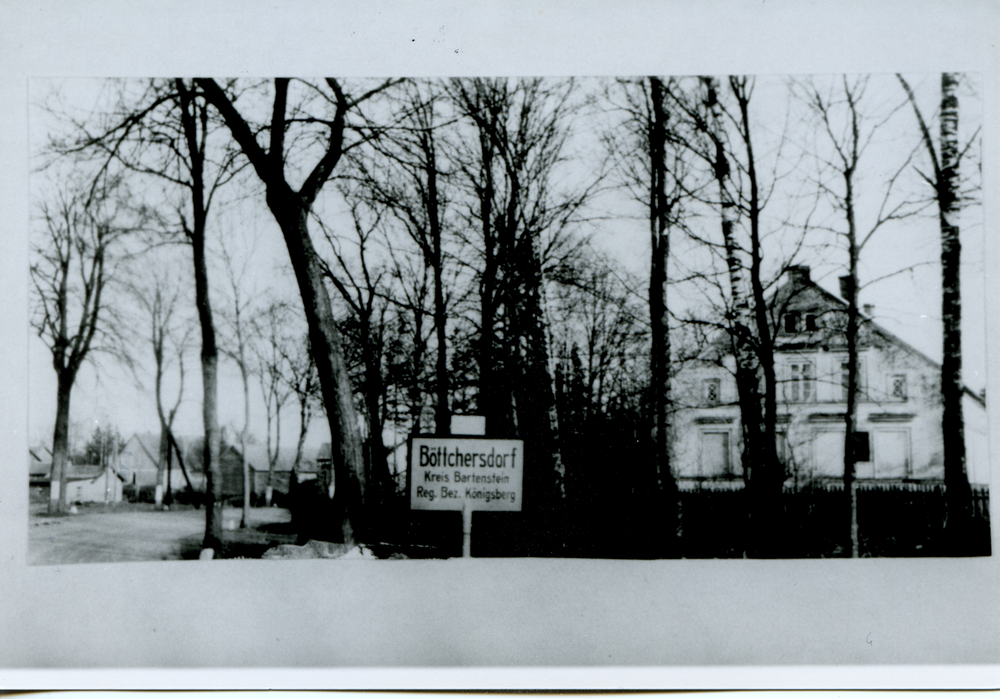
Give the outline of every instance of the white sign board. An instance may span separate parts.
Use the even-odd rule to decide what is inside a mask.
[[[523,441],[517,440],[481,439],[453,437],[443,438],[416,437],[411,440],[409,455],[409,492],[411,510],[521,511],[523,469]]]

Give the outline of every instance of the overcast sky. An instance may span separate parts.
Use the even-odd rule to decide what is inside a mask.
[[[914,270],[863,288],[860,303],[875,304],[876,321],[934,359],[940,360],[940,270],[934,262],[939,254],[937,217],[925,216],[884,228],[862,253],[861,284],[915,264]],[[806,178],[815,176],[814,165],[795,150],[816,147],[800,106],[789,102],[786,77],[760,77],[752,105],[759,167],[769,174],[772,167],[783,173],[764,215],[764,229],[780,236],[786,220],[801,221],[803,210],[802,193],[810,188]],[[217,260],[212,279],[213,303],[218,313],[225,301],[219,256],[219,239],[239,241],[230,248],[243,255],[246,241],[254,241],[244,285],[246,293],[292,300],[298,295],[288,270],[284,240],[259,196],[245,197],[245,188],[217,205],[210,246]],[[71,419],[86,439],[95,424],[114,424],[124,435],[158,429],[152,382],[151,356],[145,347],[137,347],[138,367],[134,375],[109,358],[94,356],[95,364],[84,367],[73,390]],[[874,221],[886,179],[916,145],[916,123],[911,108],[896,109],[905,98],[894,75],[873,76],[868,89],[869,105],[875,119],[887,119],[861,163],[857,224],[863,232]],[[985,386],[982,238],[982,207],[974,207],[963,212],[963,317],[965,382],[975,391]],[[633,273],[644,276],[649,262],[648,225],[641,221],[644,212],[621,192],[608,194],[595,203],[595,210],[616,216],[587,225],[579,232],[589,234],[594,247],[611,255]],[[29,335],[29,442],[49,443],[54,418],[56,387],[49,351],[33,333]],[[795,261],[812,266],[814,279],[834,294],[847,257],[834,239],[813,232],[810,244]],[[174,428],[179,435],[197,435],[201,430],[201,370],[196,348],[187,355],[185,397]],[[233,434],[243,422],[242,389],[236,365],[223,358],[219,381],[219,421]],[[99,80],[31,81],[31,94],[36,103],[57,87],[68,104],[87,110],[95,103]],[[598,112],[582,120],[571,146],[587,168],[587,156],[596,146],[596,132],[615,116]],[[961,94],[961,135],[967,138],[980,123],[980,101],[974,75]],[[908,75],[928,119],[935,114],[940,87],[940,74]],[[283,415],[282,444],[291,449],[298,434],[297,408],[291,401]],[[36,148],[54,127],[42,110],[31,110],[32,145]],[[265,421],[259,386],[253,382],[251,431],[264,440]],[[329,186],[317,206],[334,223],[343,204]],[[307,451],[313,451],[329,437],[323,417],[313,420]],[[903,191],[924,193],[918,174],[911,168],[899,184]],[[836,212],[821,208],[813,221],[832,227],[843,226]],[[597,80],[584,80],[582,90],[596,89]],[[677,241],[675,249],[684,255],[685,242]],[[717,221],[708,220],[696,225],[717,226]],[[671,304],[690,302],[680,297]],[[921,152],[915,162],[925,162]]]

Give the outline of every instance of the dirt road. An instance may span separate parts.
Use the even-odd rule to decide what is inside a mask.
[[[163,512],[152,509],[133,509],[127,506],[120,509],[95,506],[82,509],[80,514],[63,517],[49,517],[34,511],[30,514],[29,530],[28,565],[59,565],[63,564],[174,560],[196,557],[204,534],[205,510],[181,509]],[[278,508],[259,508],[252,510],[251,523],[255,526],[269,523],[290,521],[289,511]],[[239,523],[240,509],[225,509],[224,514],[224,528],[231,530]]]

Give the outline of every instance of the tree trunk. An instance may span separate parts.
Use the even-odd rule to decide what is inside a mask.
[[[516,243],[519,253],[515,257],[519,284],[515,287],[518,301],[513,312],[518,324],[511,339],[519,368],[517,385],[515,389],[519,433],[535,451],[534,468],[525,474],[525,489],[534,495],[536,506],[545,508],[565,497],[565,474],[558,437],[558,419],[548,364],[547,338],[542,309],[542,287],[543,283],[538,234],[532,231],[525,231],[521,240]]]
[[[752,334],[750,330],[750,308],[743,286],[743,266],[739,258],[739,246],[735,238],[736,203],[728,187],[732,176],[725,148],[722,113],[718,98],[715,78],[705,78],[710,119],[708,130],[715,149],[713,168],[719,191],[721,224],[730,288],[730,318],[733,350],[736,363],[736,376],[744,438],[743,464],[745,471],[750,474],[749,482],[754,483],[753,469],[759,464],[760,433],[762,420]]]
[[[425,136],[422,143],[425,157],[425,167],[427,179],[427,212],[430,230],[431,260],[434,276],[434,318],[437,341],[436,362],[436,391],[435,422],[436,434],[440,436],[450,435],[449,382],[447,359],[446,324],[447,320],[442,278],[443,266],[442,235],[438,197],[436,164],[434,160],[434,151],[429,139]]]
[[[668,209],[666,190],[666,117],[663,106],[664,94],[662,81],[652,76],[649,80],[653,114],[649,134],[650,166],[650,205],[651,259],[649,293],[649,303],[651,326],[651,399],[652,406],[653,482],[648,485],[654,501],[649,509],[657,514],[665,524],[663,553],[669,556],[675,552],[679,523],[678,518],[677,487],[671,470],[670,457],[671,448],[670,437],[670,345],[668,303],[667,267],[670,251]]]
[[[971,516],[971,490],[966,470],[962,392],[961,302],[960,281],[961,246],[958,221],[959,211],[958,200],[959,174],[957,74],[942,73],[941,121],[940,128],[941,172],[937,183],[941,234],[942,298],[943,339],[942,380],[944,459],[947,516],[946,531],[954,551],[958,552],[965,547]]]
[[[247,439],[249,432],[249,415],[250,409],[249,386],[249,378],[243,353],[243,338],[239,337],[237,341],[241,344],[239,349],[240,357],[240,369],[243,386],[244,402],[244,425],[240,435],[241,449],[241,468],[243,476],[243,498],[240,528],[247,528],[250,524],[250,498],[251,488],[249,466],[246,455]],[[270,484],[270,467],[268,482]],[[237,324],[239,320],[237,315]],[[269,430],[268,439],[270,434]]]
[[[749,553],[760,556],[763,548],[774,544],[766,540],[768,514],[755,506],[759,491],[763,490],[760,496],[767,500],[767,489],[761,487],[767,473],[762,434],[763,418],[757,370],[758,363],[750,326],[751,320],[749,304],[743,288],[742,266],[734,230],[735,225],[736,203],[728,187],[732,178],[724,138],[722,111],[718,99],[717,85],[715,78],[704,78],[707,91],[706,105],[709,111],[707,130],[715,149],[713,168],[720,195],[721,225],[729,277],[731,306],[730,317],[733,353],[736,361],[736,380],[739,399],[743,439],[742,464],[747,481],[748,511],[751,517]]]
[[[162,507],[165,494],[165,488],[167,468],[167,464],[169,456],[170,448],[168,436],[168,427],[165,421],[161,418],[160,429],[161,427],[158,450],[157,471],[156,487],[154,498],[154,503],[157,508]]]
[[[168,446],[166,466],[166,481],[163,504],[168,507],[173,504],[171,476],[172,468],[172,459],[173,451],[169,445],[169,431],[168,434]]]
[[[206,529],[203,548],[212,549],[218,554],[222,550],[223,540],[222,518],[223,514],[223,491],[222,472],[220,460],[220,437],[217,418],[217,355],[214,350],[214,333],[213,331],[211,351],[208,355],[203,339],[202,364],[203,386],[203,421],[205,433],[203,456],[206,478]]]
[[[843,479],[849,537],[846,548],[850,553],[850,557],[857,558],[860,554],[859,532],[857,521],[857,489],[855,481],[855,471],[856,461],[855,446],[858,382],[858,351],[857,344],[858,328],[857,247],[855,243],[854,218],[850,184],[848,184],[847,197],[849,252],[848,310],[847,315],[846,341],[848,353],[848,380],[846,402],[845,419],[844,470]]]
[[[170,447],[168,436],[169,431],[162,403],[163,355],[163,334],[166,329],[157,327],[159,318],[160,302],[159,288],[157,288],[153,315],[153,335],[154,357],[156,364],[155,387],[155,396],[158,416],[161,428],[157,459],[157,474],[154,498],[154,505],[158,508],[162,507],[165,469]]]
[[[194,488],[186,468],[181,450],[178,445],[171,431],[169,437],[171,445],[177,457],[189,494],[191,495],[196,509],[200,506],[200,500],[197,492]]]
[[[297,472],[304,452],[304,445],[308,430],[310,418],[310,414],[307,403],[308,399],[300,396],[300,428],[293,465],[293,472]],[[271,487],[273,484],[271,480],[271,474],[269,473],[267,486]],[[270,505],[270,501],[266,504]]]
[[[48,514],[52,515],[66,512],[66,484],[67,468],[70,459],[69,448],[69,425],[71,388],[75,377],[65,370],[58,373],[57,388],[57,405],[55,425],[53,437],[53,455],[50,476],[50,497],[48,509]]]
[[[203,460],[206,483],[205,501],[206,507],[206,527],[203,547],[219,552],[223,544],[222,523],[222,474],[220,460],[220,437],[218,425],[218,380],[217,376],[218,354],[208,288],[207,263],[205,252],[204,219],[204,215],[195,218],[195,227],[191,236],[195,275],[196,298],[202,337],[201,359],[203,387],[203,421],[204,437]]]
[[[391,491],[389,487],[390,481],[387,457],[382,435],[383,427],[379,402],[384,389],[381,374],[381,362],[371,337],[370,318],[364,315],[361,320],[363,362],[365,367],[365,385],[364,389],[365,405],[370,429],[368,457],[368,470],[366,474],[366,482],[369,493],[366,505],[369,520],[373,527],[377,525]]]
[[[201,359],[203,386],[203,422],[204,434],[203,461],[206,478],[206,524],[203,548],[219,551],[223,545],[222,524],[222,476],[220,462],[220,437],[218,425],[218,393],[217,386],[218,356],[209,293],[205,240],[207,212],[204,197],[205,193],[203,140],[199,139],[198,124],[208,120],[204,105],[200,111],[192,93],[182,78],[174,80],[180,100],[182,124],[190,162],[193,219],[191,229],[184,225],[192,246],[195,283],[195,295],[202,337]]]
[[[959,172],[957,74],[943,73],[941,83],[940,163],[937,158],[931,136],[909,85],[901,75],[897,75],[914,109],[921,131],[924,144],[936,169],[935,192],[938,203],[941,234],[942,306],[943,343],[941,385],[946,517],[945,528],[951,554],[962,555],[968,543],[967,528],[971,524],[972,510],[971,488],[966,471],[962,392],[961,308],[960,279],[961,247],[958,222]]]
[[[424,313],[422,309],[422,302],[423,298],[421,295],[421,305],[414,309],[414,325],[413,336],[414,346],[410,361],[412,375],[407,394],[410,405],[410,414],[411,424],[410,431],[413,436],[419,436],[421,429],[421,419],[423,404],[423,394],[421,390],[421,375],[423,371],[425,344],[423,337],[423,325]]]
[[[730,84],[740,106],[742,139],[747,153],[747,178],[750,189],[748,217],[750,225],[750,283],[757,341],[756,346],[757,364],[764,379],[764,389],[759,454],[751,480],[752,501],[750,507],[754,552],[757,557],[772,557],[781,554],[780,533],[783,525],[781,497],[785,475],[783,464],[778,463],[776,446],[777,388],[774,361],[774,350],[761,272],[762,257],[759,224],[761,206],[749,117],[749,99],[745,78],[730,78]]]
[[[478,409],[485,416],[487,435],[505,435],[506,424],[498,408],[499,400],[495,394],[496,388],[494,360],[494,328],[496,321],[495,287],[497,272],[492,216],[492,208],[494,192],[493,177],[493,149],[488,136],[480,129],[480,145],[484,183],[483,188],[479,193],[480,213],[483,237],[484,266],[480,288],[480,337],[478,359],[479,374]]]
[[[353,392],[343,355],[341,336],[334,320],[329,296],[323,280],[323,271],[308,231],[308,206],[285,185],[271,184],[267,191],[267,203],[282,231],[308,320],[310,341],[318,372],[330,428],[334,443],[332,453],[334,494],[333,499],[333,516],[338,519],[339,535],[345,545],[365,539],[362,508],[365,489],[364,459],[353,400]]]

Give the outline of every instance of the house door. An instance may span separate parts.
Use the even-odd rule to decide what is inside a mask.
[[[909,474],[909,432],[905,430],[880,430],[875,432],[875,477],[880,478],[906,478]]]
[[[700,475],[704,477],[727,475],[731,472],[729,456],[729,432],[704,432],[702,436],[701,463]]]

